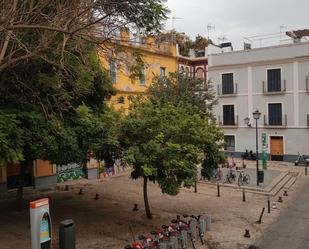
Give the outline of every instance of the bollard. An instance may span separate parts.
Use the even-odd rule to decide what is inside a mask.
[[[197,181],[196,179],[194,186],[194,192],[197,193]]]
[[[265,209],[266,208],[263,208],[258,221],[255,223],[261,224],[262,223],[262,219]]]
[[[99,198],[99,194],[97,192],[94,199],[94,200],[98,200]]]
[[[60,222],[59,231],[59,249],[75,249],[75,228],[74,221],[70,219]]]
[[[246,202],[245,189],[243,187],[243,202]]]
[[[283,202],[283,200],[281,196],[278,197],[278,202],[281,203]]]
[[[68,191],[69,189],[68,185],[65,185],[64,191]]]
[[[305,174],[307,177],[307,166],[305,166]]]
[[[285,190],[283,196],[288,196],[288,194],[287,190]]]
[[[220,185],[218,181],[217,186],[217,197],[220,197]]]
[[[249,238],[251,237],[249,229],[245,229],[245,232],[244,237]]]
[[[84,190],[80,189],[78,195],[83,195],[83,191]]]
[[[134,204],[134,206],[132,210],[133,211],[138,211],[139,209],[138,208],[138,204]]]
[[[267,205],[268,209],[268,213],[270,213],[270,197],[268,195]]]

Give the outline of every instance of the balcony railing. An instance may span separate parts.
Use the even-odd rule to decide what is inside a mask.
[[[262,82],[263,92],[265,94],[275,94],[282,93],[286,92],[286,80],[282,80],[280,83],[280,87],[276,88],[277,87],[271,87],[269,84],[269,82],[265,81]]]
[[[218,116],[218,120],[219,126],[238,126],[239,122],[238,117],[238,115],[234,115],[234,119],[224,120],[222,116]]]
[[[281,118],[277,119],[270,119],[268,115],[264,115],[264,126],[273,127],[286,127],[287,125],[287,114],[283,114]]]
[[[223,89],[222,84],[221,85],[217,85],[217,92],[218,96],[226,96],[237,95],[238,93],[238,87],[237,83],[233,83],[233,89],[229,90],[227,89]]]

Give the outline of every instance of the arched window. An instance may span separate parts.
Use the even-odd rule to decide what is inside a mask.
[[[201,68],[197,68],[196,73],[196,77],[199,79],[204,79],[204,70]]]

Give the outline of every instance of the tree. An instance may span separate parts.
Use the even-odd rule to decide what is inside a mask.
[[[179,51],[182,56],[189,56],[190,49],[199,50],[205,50],[206,46],[207,48],[209,44],[213,44],[213,42],[205,37],[198,35],[195,38],[195,40],[192,40],[188,37],[181,33],[176,33],[176,38],[179,45]]]
[[[89,47],[88,53],[82,62],[75,53],[65,58],[65,62],[70,70],[64,72],[59,68],[41,59],[33,59],[19,64],[13,69],[8,69],[0,74],[1,83],[0,88],[0,114],[4,121],[0,123],[0,166],[12,163],[20,162],[21,167],[17,197],[21,202],[23,194],[24,176],[25,172],[32,164],[33,160],[38,159],[47,160],[53,163],[60,164],[75,162],[85,164],[87,160],[87,151],[92,148],[96,153],[97,158],[100,159],[117,146],[117,137],[113,131],[117,126],[115,114],[104,104],[104,100],[109,98],[114,92],[109,75],[101,66],[97,53],[93,47]],[[111,149],[105,151],[106,147]]]
[[[20,63],[32,58],[39,57],[45,60],[50,60],[50,54],[52,53],[56,63],[64,67],[63,61],[65,57],[73,51],[78,51],[81,58],[88,52],[84,48],[85,41],[98,45],[105,50],[107,41],[116,41],[122,39],[115,34],[120,28],[129,27],[138,29],[147,33],[159,30],[162,26],[162,21],[166,19],[168,11],[164,4],[164,0],[52,0],[28,0],[24,1],[14,0],[2,0],[0,4],[0,72],[8,68],[15,67]]]
[[[191,77],[184,73],[172,73],[167,77],[157,77],[149,88],[148,93],[151,97],[161,102],[165,102],[167,101],[175,105],[181,102],[186,102],[197,108],[202,112],[206,114],[210,117],[213,117],[212,110],[213,107],[217,102],[216,96],[211,83],[209,81],[205,86],[203,80]]]
[[[211,123],[212,129],[211,127],[212,132],[208,135],[207,142],[202,145],[203,154],[204,159],[202,163],[202,176],[208,179],[212,177],[219,164],[225,162],[225,156],[222,150],[223,144],[223,134],[216,124],[212,111],[213,106],[217,104],[215,92],[210,81],[205,86],[203,80],[191,77],[184,73],[173,73],[164,78],[160,77],[157,77],[153,85],[149,87],[148,94],[153,98],[160,102],[168,102],[177,105],[181,102],[190,103],[196,110],[201,112],[213,121]]]
[[[193,185],[196,178],[196,166],[199,162],[199,155],[203,152],[202,147],[209,142],[213,142],[209,136],[213,127],[210,120],[205,116],[195,110],[193,106],[188,103],[180,102],[175,105],[168,102],[158,102],[150,99],[135,105],[129,114],[124,120],[122,126],[122,133],[121,137],[122,145],[125,150],[125,160],[134,167],[131,175],[134,180],[139,177],[143,178],[143,191],[146,214],[148,218],[152,218],[148,199],[147,188],[148,181],[152,181],[158,183],[163,193],[173,195],[177,195],[181,186],[190,187]]]

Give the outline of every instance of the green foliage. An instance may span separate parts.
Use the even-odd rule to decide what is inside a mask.
[[[160,77],[155,78],[154,82],[149,88],[149,94],[155,99],[160,102],[169,102],[173,104],[173,105],[177,105],[181,102],[185,102],[191,104],[195,108],[211,117],[212,115],[212,108],[217,102],[213,88],[210,82],[205,85],[203,81],[200,79],[193,78],[188,75],[184,73],[173,73],[164,78]]]
[[[196,177],[196,166],[199,162],[199,156],[203,151],[203,147],[208,141],[213,142],[210,137],[213,127],[212,122],[206,117],[200,113],[195,111],[193,106],[184,102],[179,102],[176,106],[169,102],[159,103],[153,100],[148,101],[137,104],[123,122],[122,129],[122,136],[121,140],[126,151],[125,157],[128,163],[135,167],[131,178],[136,178],[146,176],[151,180],[159,183],[163,193],[174,195],[178,193],[181,186],[189,187],[193,184]]]
[[[18,129],[19,123],[20,122],[16,119],[16,115],[4,113],[3,111],[0,111],[0,166],[4,166],[8,163],[15,163],[19,161],[23,160],[23,155],[21,149],[23,143],[22,138],[22,134],[20,129]]]
[[[0,158],[1,164],[26,160],[44,159],[59,164],[64,164],[72,162],[85,163],[87,159],[87,152],[90,148],[95,152],[98,159],[105,159],[110,161],[114,151],[117,146],[116,125],[117,115],[104,104],[104,100],[109,98],[115,92],[107,74],[102,68],[94,47],[89,47],[89,53],[81,60],[76,53],[67,56],[64,62],[67,66],[65,71],[51,63],[41,59],[30,60],[0,74],[1,83],[0,90],[0,108],[1,112],[0,135],[1,153]],[[12,132],[17,134],[12,138]]]
[[[181,55],[185,56],[189,56],[190,49],[199,50],[205,50],[205,46],[206,48],[209,44],[213,44],[213,42],[212,41],[207,39],[207,38],[200,35],[197,35],[194,40],[189,39],[189,38],[184,41],[183,42],[182,36],[183,38],[183,34],[176,33],[176,38],[178,42],[179,40],[179,51]]]

